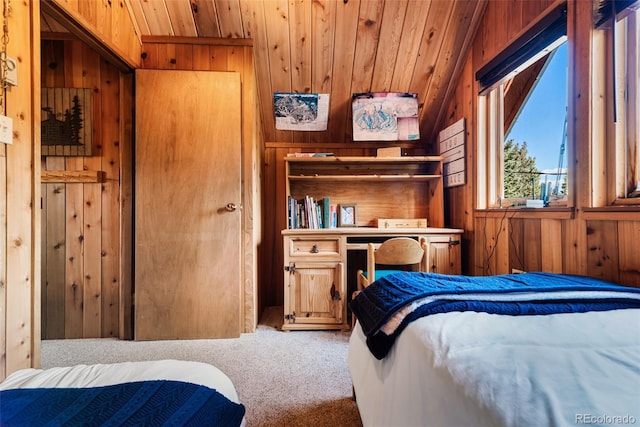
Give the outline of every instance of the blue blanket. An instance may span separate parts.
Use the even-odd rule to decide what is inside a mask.
[[[622,286],[587,277],[544,273],[531,273],[493,276],[459,276],[424,273],[407,272],[386,276],[376,281],[362,291],[349,305],[367,337],[367,345],[374,356],[379,359],[384,358],[400,333],[409,323],[418,318],[432,314],[456,311],[471,311],[510,315],[542,315],[560,313],[571,313],[632,308],[640,308],[640,289]],[[433,299],[411,311],[402,321],[392,334],[387,335],[379,329],[399,310],[408,304],[429,297]],[[459,296],[469,294],[470,298],[464,299]],[[581,293],[586,291],[592,292],[582,297]],[[514,300],[504,301],[505,296]],[[601,293],[594,295],[594,291]]]
[[[239,426],[244,416],[245,410],[243,405],[233,402],[215,390],[204,386],[178,381],[141,381],[100,387],[82,388],[57,388],[13,389],[0,392],[0,426],[102,426],[106,425],[117,426]]]

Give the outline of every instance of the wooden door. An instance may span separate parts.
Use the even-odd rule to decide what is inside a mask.
[[[221,72],[158,70],[136,70],[135,235],[135,340],[218,338],[238,337],[240,333],[241,239],[241,95],[239,73]]]

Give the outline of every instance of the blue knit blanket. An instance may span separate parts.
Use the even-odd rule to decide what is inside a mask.
[[[379,359],[384,358],[403,329],[411,322],[421,317],[433,314],[457,311],[470,311],[509,315],[540,315],[635,308],[640,308],[640,289],[627,287],[587,277],[546,273],[532,273],[490,276],[461,276],[407,272],[388,275],[376,281],[359,293],[349,305],[367,337],[367,345],[374,356]],[[392,332],[384,331],[384,325],[401,311],[406,312]]]
[[[106,425],[117,426],[239,426],[243,420],[245,409],[243,405],[233,402],[217,391],[204,386],[184,382],[163,380],[134,382],[107,386],[86,388],[57,388],[11,389],[0,392],[0,426],[102,426]]]

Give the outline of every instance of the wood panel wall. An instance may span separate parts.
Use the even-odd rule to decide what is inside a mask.
[[[43,11],[56,20],[99,53],[105,58],[112,59],[112,63],[127,68],[136,68],[140,63],[141,44],[140,37],[140,31],[134,19],[129,1],[97,1],[75,0],[47,0],[42,7]]]
[[[40,188],[37,184],[40,172],[39,147],[32,143],[40,138],[40,91],[38,81],[31,78],[39,75],[39,2],[13,2],[7,25],[10,37],[6,54],[18,59],[18,80],[21,85],[6,89],[2,113],[13,120],[13,136],[11,145],[0,144],[0,254],[0,380],[18,369],[40,366],[40,339],[39,292],[40,272],[38,268],[40,257],[40,213],[37,207],[40,197]]]
[[[258,270],[258,248],[260,244],[261,224],[261,208],[260,167],[262,160],[262,137],[260,131],[260,117],[256,92],[255,74],[251,41],[245,40],[191,38],[143,37],[142,68],[211,71],[234,71],[240,74],[242,89],[242,149],[243,181],[242,187],[243,243],[243,285],[242,290],[244,311],[241,317],[244,324],[243,331],[252,333],[257,325],[259,313]]]
[[[489,3],[477,34],[472,51],[467,59],[442,128],[464,117],[467,124],[467,185],[445,189],[445,203],[447,222],[450,226],[465,229],[463,244],[463,273],[481,275],[510,273],[514,269],[529,271],[539,270],[596,277],[631,286],[640,286],[640,212],[636,209],[590,209],[589,166],[591,137],[585,124],[594,120],[589,104],[589,55],[584,55],[591,50],[589,45],[591,4],[574,0],[569,1],[569,23],[573,46],[570,72],[576,77],[570,109],[574,112],[574,129],[570,137],[575,160],[574,205],[572,209],[528,213],[514,210],[476,211],[475,177],[477,157],[476,132],[478,125],[477,101],[478,86],[475,80],[475,72],[505,47],[529,24],[555,2],[550,0],[537,1],[507,2],[497,1]]]
[[[42,158],[42,170],[87,171],[100,171],[104,177],[103,182],[58,182],[42,184],[42,337],[47,339],[102,337],[127,336],[132,324],[121,325],[122,310],[130,310],[130,307],[120,307],[123,285],[130,289],[130,278],[122,278],[123,258],[121,238],[132,238],[121,233],[121,150],[132,150],[130,135],[123,140],[121,136],[121,114],[131,115],[132,104],[130,98],[128,113],[121,112],[120,90],[131,93],[132,87],[120,86],[120,72],[111,64],[104,60],[90,47],[78,40],[42,40],[41,45],[42,62],[41,85],[48,88],[90,88],[93,93],[93,117],[87,118],[92,120],[94,152],[90,157],[68,157],[48,156]]]

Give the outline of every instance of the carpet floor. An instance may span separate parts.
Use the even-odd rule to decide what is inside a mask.
[[[234,383],[241,401],[245,405],[247,426],[270,426],[356,427],[362,425],[356,404],[352,397],[351,381],[347,366],[348,340],[351,332],[339,331],[300,331],[284,332],[280,331],[282,307],[269,307],[265,312],[255,333],[245,334],[235,339],[156,341],[123,341],[115,339],[88,339],[42,340],[42,368],[79,364],[110,363],[129,361],[171,359],[200,361],[214,365],[225,373]]]

